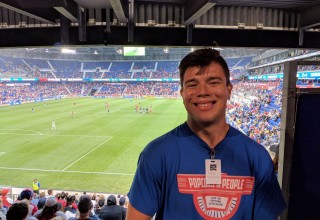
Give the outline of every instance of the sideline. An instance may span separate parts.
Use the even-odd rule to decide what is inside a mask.
[[[106,175],[113,175],[128,176],[132,176],[135,174],[131,173],[125,173],[107,172],[99,172],[81,171],[75,171],[51,170],[42,169],[24,168],[20,168],[4,167],[0,167],[0,170],[10,170],[27,171],[31,171],[48,172],[65,173],[72,173],[89,174]]]

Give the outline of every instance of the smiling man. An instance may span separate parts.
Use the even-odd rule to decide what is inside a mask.
[[[140,155],[137,170],[128,196],[130,200],[127,215],[128,220],[151,219],[155,214],[157,219],[218,219],[222,220],[233,219],[241,219],[274,220],[286,207],[274,170],[273,164],[267,151],[260,145],[226,123],[226,104],[231,95],[232,87],[229,70],[225,60],[220,56],[218,51],[210,49],[201,49],[188,54],[181,62],[179,67],[180,73],[181,88],[180,92],[188,115],[187,121],[169,132],[149,143]]]

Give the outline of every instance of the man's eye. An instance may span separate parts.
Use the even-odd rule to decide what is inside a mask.
[[[187,84],[186,87],[191,88],[196,86],[196,84]]]

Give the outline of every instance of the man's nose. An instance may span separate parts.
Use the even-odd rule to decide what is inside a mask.
[[[207,85],[203,84],[200,84],[198,87],[198,95],[201,96],[205,96],[203,95],[208,96],[209,94]]]

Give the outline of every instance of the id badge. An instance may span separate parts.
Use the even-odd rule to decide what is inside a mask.
[[[206,159],[205,162],[205,168],[206,184],[221,184],[221,160],[219,159]]]

